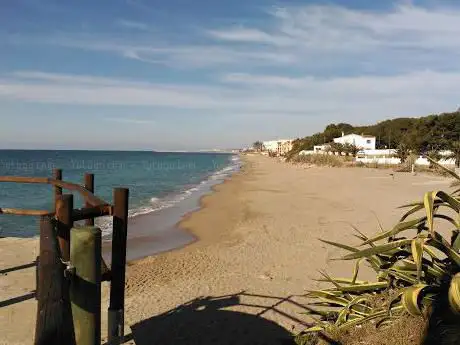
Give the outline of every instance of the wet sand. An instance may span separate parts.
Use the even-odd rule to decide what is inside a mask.
[[[200,239],[184,248],[131,262],[128,266],[126,288],[126,332],[129,344],[145,345],[158,344],[278,344],[292,332],[299,332],[311,321],[306,314],[304,291],[317,287],[317,269],[326,269],[332,276],[351,276],[352,268],[348,264],[330,260],[341,255],[340,251],[324,246],[317,238],[355,243],[349,222],[367,234],[378,230],[377,216],[385,228],[391,227],[401,213],[396,207],[409,201],[420,199],[426,190],[448,188],[448,181],[438,177],[397,173],[392,178],[388,171],[359,168],[328,168],[295,166],[262,156],[246,156],[243,169],[226,182],[215,187],[216,192],[201,199],[201,210],[188,215],[179,226]],[[35,301],[30,299],[0,307],[0,343],[31,344],[35,317]],[[5,239],[0,239],[1,269],[31,262],[36,256],[36,241]],[[27,268],[0,276],[0,301],[8,301],[34,290],[34,268]],[[103,304],[103,331],[106,323],[107,292],[105,288]]]

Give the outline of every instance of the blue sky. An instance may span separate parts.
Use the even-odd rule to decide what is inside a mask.
[[[172,150],[239,147],[259,140],[305,136],[322,129],[330,122],[369,124],[391,117],[424,115],[455,110],[460,106],[458,87],[460,83],[460,4],[455,0],[395,1],[341,0],[316,1],[178,0],[165,1],[131,0],[16,0],[3,2],[0,13],[0,148],[168,149]]]

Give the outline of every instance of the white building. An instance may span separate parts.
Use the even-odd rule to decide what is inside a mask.
[[[368,151],[371,150],[375,151],[376,143],[376,138],[373,136],[352,134],[344,135],[343,132],[341,137],[335,138],[332,140],[336,143],[347,144],[352,144],[364,151]],[[328,151],[330,144],[324,144],[322,145],[315,145],[312,152],[308,151],[308,154],[313,153],[324,153]]]
[[[326,152],[328,150],[329,146],[328,144],[323,144],[325,145],[315,145],[313,151],[317,153]]]
[[[332,140],[336,143],[347,144],[352,144],[362,149],[363,150],[375,150],[376,146],[376,137],[373,136],[363,135],[352,134],[344,135],[343,132],[341,137],[335,138]]]
[[[290,151],[292,148],[292,144],[294,140],[295,139],[281,139],[277,140],[265,141],[263,142],[264,150],[265,150],[269,152],[275,153],[278,155],[283,155]]]

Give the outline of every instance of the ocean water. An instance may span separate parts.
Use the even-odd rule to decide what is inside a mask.
[[[171,222],[177,222],[183,214],[195,209],[200,196],[210,191],[210,186],[218,183],[239,168],[238,157],[230,154],[208,153],[161,153],[144,151],[139,152],[99,151],[43,151],[21,150],[0,150],[0,175],[33,176],[51,176],[53,168],[63,168],[63,179],[70,182],[82,183],[84,172],[95,173],[95,194],[108,202],[112,202],[113,187],[126,187],[130,189],[129,211],[130,221],[133,225],[142,224],[140,232],[145,235],[166,230],[161,228],[163,224],[171,228]],[[53,198],[52,187],[47,185],[0,183],[0,207],[51,210]],[[30,237],[38,235],[38,221],[36,217],[5,215],[0,215],[0,236]],[[109,236],[111,231],[111,217],[97,219],[96,224],[101,227],[105,236]],[[157,219],[156,225],[147,230],[145,216],[151,216],[158,213],[152,219]],[[76,195],[74,200],[76,207],[82,207],[82,199]],[[160,213],[164,219],[157,220]],[[140,222],[137,217],[145,217]],[[164,221],[165,216],[169,221]]]

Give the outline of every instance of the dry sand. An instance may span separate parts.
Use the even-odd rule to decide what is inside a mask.
[[[340,251],[323,245],[318,238],[354,243],[350,223],[369,234],[378,230],[377,216],[385,227],[390,227],[401,213],[395,208],[403,203],[419,199],[426,190],[447,188],[449,181],[438,177],[396,173],[393,179],[388,170],[349,168],[303,168],[258,155],[244,157],[245,168],[226,182],[216,187],[216,192],[202,199],[202,209],[185,218],[179,225],[198,236],[200,240],[184,248],[130,263],[127,271],[126,296],[126,331],[128,343],[140,345],[161,344],[276,344],[289,337],[289,332],[300,332],[311,320],[307,315],[305,291],[319,286],[313,279],[318,277],[317,270],[324,268],[334,276],[350,276],[351,268],[348,264],[329,260],[340,255]],[[34,267],[10,272],[0,275],[0,344],[31,344],[34,330],[35,302],[32,298],[21,302],[14,299],[22,296],[29,297],[34,288]],[[32,262],[36,255],[36,240],[0,239],[0,270]]]

